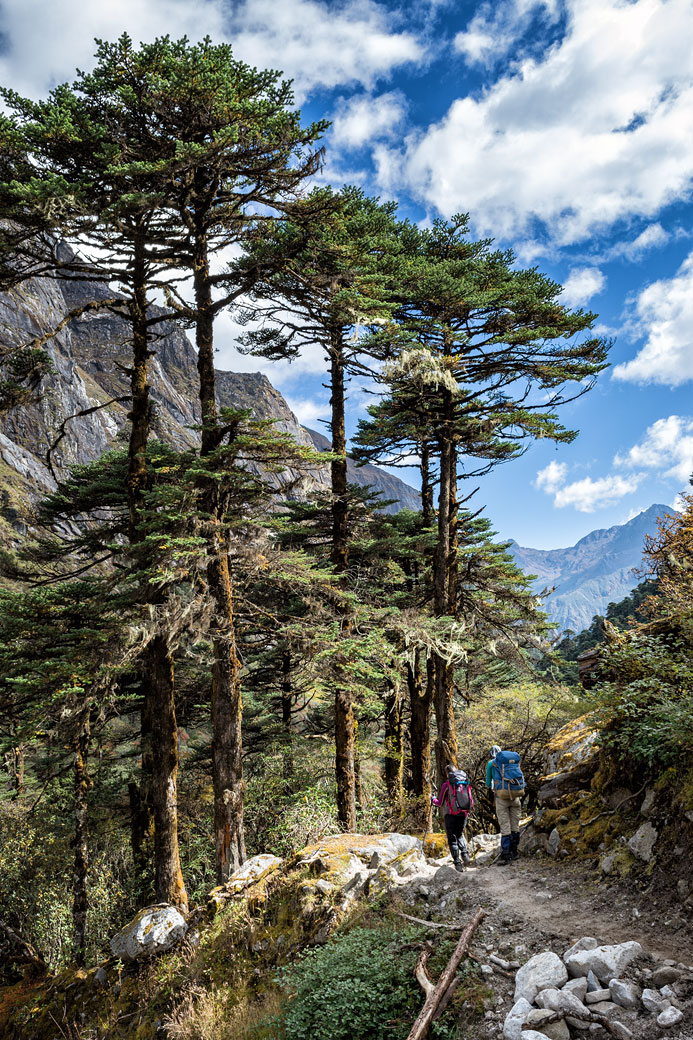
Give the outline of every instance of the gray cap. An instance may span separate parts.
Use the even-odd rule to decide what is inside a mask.
[[[492,745],[490,752],[490,756],[493,760],[501,751],[501,747],[497,745]]]

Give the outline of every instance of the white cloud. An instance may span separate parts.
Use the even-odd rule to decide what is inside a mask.
[[[38,96],[57,82],[74,77],[75,67],[90,68],[94,49],[94,36],[112,40],[127,30],[137,43],[166,33],[175,38],[185,35],[196,41],[208,33],[216,41],[231,41],[235,55],[251,64],[278,69],[294,81],[299,103],[312,89],[356,83],[370,89],[379,78],[391,74],[396,67],[424,60],[424,47],[413,33],[393,29],[391,12],[373,0],[344,0],[339,6],[320,0],[246,0],[232,3],[216,0],[192,3],[187,0],[100,0],[99,4],[73,0],[5,0],[0,9],[0,28],[7,49],[0,59],[0,78],[22,93]]]
[[[622,256],[631,261],[638,260],[646,250],[662,246],[669,241],[670,236],[660,223],[649,224],[633,241],[616,244],[608,253],[608,258],[613,259]]]
[[[401,125],[406,113],[406,99],[398,90],[374,97],[366,95],[354,97],[340,104],[333,119],[331,133],[332,143],[338,147],[357,148],[376,140],[393,137]]]
[[[680,482],[687,482],[693,472],[693,418],[673,415],[658,420],[648,428],[642,441],[634,446],[625,454],[616,456],[614,460],[615,465],[625,468],[644,468],[658,471],[659,475],[666,479],[674,479]]]
[[[563,293],[561,297],[561,302],[570,307],[575,307],[584,305],[595,295],[599,294],[605,288],[606,278],[600,269],[595,267],[572,268],[567,278],[563,284]]]
[[[550,494],[555,493],[561,485],[565,484],[565,479],[568,471],[568,467],[566,463],[552,461],[542,470],[538,472],[534,482],[536,487]]]
[[[330,413],[329,403],[312,398],[296,398],[286,395],[285,400],[302,425],[310,427],[321,432],[326,431],[321,421],[329,419]]]
[[[688,256],[673,279],[662,279],[648,285],[638,296],[636,310],[640,327],[647,337],[645,345],[632,360],[616,366],[612,378],[630,381],[658,383],[675,387],[693,378],[693,252]]]
[[[644,477],[643,473],[637,473],[626,476],[612,475],[594,480],[588,477],[565,486],[557,490],[554,496],[554,505],[557,509],[572,506],[580,512],[589,513],[593,512],[597,509],[610,505],[636,490]]]
[[[557,0],[506,0],[506,2],[482,5],[464,31],[457,33],[454,39],[454,48],[462,54],[470,65],[487,65],[507,53],[518,35],[528,26],[531,15],[539,8],[553,19],[557,8]]]
[[[536,219],[545,225],[555,243],[568,245],[633,216],[651,218],[671,201],[688,196],[693,178],[693,73],[693,5],[687,0],[566,0],[566,30],[562,41],[551,46],[540,59],[524,59],[481,95],[457,98],[441,121],[409,139],[402,150],[393,154],[389,166],[390,176],[447,217],[460,210],[471,210],[479,231],[513,238],[532,231]]]

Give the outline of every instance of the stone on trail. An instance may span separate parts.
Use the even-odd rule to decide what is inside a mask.
[[[135,961],[142,956],[167,951],[184,938],[188,928],[185,918],[177,908],[170,905],[164,904],[144,908],[122,929],[110,941],[111,952],[114,957],[127,962]]]
[[[576,953],[583,951],[596,949],[599,945],[597,939],[590,937],[582,937],[567,950],[563,955],[563,959],[567,964],[567,959]]]
[[[587,986],[588,992],[592,992],[597,990],[601,988],[601,984],[592,970],[589,970],[587,974]]]
[[[639,1008],[641,1000],[642,992],[641,988],[636,984],[627,980],[621,979],[613,979],[608,983],[612,1001],[622,1007],[628,1009],[635,1009]]]
[[[520,1034],[520,1040],[546,1040],[546,1034],[542,1032],[537,1031],[533,1029],[523,1030]]]
[[[587,993],[584,1002],[588,1005],[590,1005],[611,999],[611,992],[610,988],[600,988],[597,990]]]
[[[550,951],[546,951],[531,958],[518,970],[516,975],[515,998],[516,1002],[521,997],[533,1002],[538,993],[546,989],[562,986],[568,979],[568,973],[564,964],[556,954]]]
[[[683,1014],[679,1009],[672,1007],[668,1007],[659,1014],[657,1018],[657,1024],[664,1029],[678,1025],[683,1019]]]
[[[645,988],[642,993],[641,997],[642,1003],[647,1011],[655,1013],[659,1013],[669,1005],[669,1001],[661,995],[658,989],[649,988]]]
[[[580,999],[584,1004],[588,988],[588,980],[584,977],[574,979],[570,980],[562,987],[564,991],[571,992],[579,1001]]]
[[[635,833],[628,842],[628,847],[633,854],[645,863],[649,863],[652,859],[654,846],[658,837],[658,833],[651,823],[647,821],[639,827]]]
[[[564,1020],[554,1021],[550,1021],[553,1015],[552,1011],[544,1009],[532,1009],[526,1020],[526,1026],[530,1029],[535,1029],[551,1040],[570,1040],[570,1031]]]
[[[532,1011],[531,1003],[522,996],[520,999],[516,1001],[505,1019],[503,1027],[503,1034],[504,1040],[519,1040],[522,1033],[522,1025],[527,1019],[528,1014]]]
[[[633,1040],[634,1036],[633,1032],[624,1024],[621,1022],[616,1020],[611,1023],[612,1033],[618,1040]]]
[[[667,985],[677,982],[682,974],[680,970],[673,966],[664,965],[654,970],[651,977],[651,981],[656,988],[661,988]]]
[[[569,972],[572,977],[587,976],[589,971],[593,971],[596,977],[603,983],[608,983],[611,979],[620,977],[629,964],[642,953],[642,946],[635,940],[619,944],[599,946],[590,950],[583,950],[563,956]]]
[[[577,1015],[584,1014],[586,1009],[583,1003],[573,994],[568,991],[554,988],[548,988],[538,993],[536,997],[536,1002],[540,1007],[554,1011],[561,1012],[567,1015]]]

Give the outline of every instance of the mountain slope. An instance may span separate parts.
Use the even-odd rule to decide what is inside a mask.
[[[537,593],[552,585],[556,588],[545,601],[545,609],[561,629],[569,628],[576,632],[588,627],[594,614],[604,614],[608,603],[623,599],[640,580],[635,571],[641,564],[645,535],[655,533],[657,517],[672,512],[671,508],[661,504],[655,504],[624,524],[591,532],[570,548],[543,550],[523,547],[512,541],[510,548],[519,566],[528,574],[537,575],[532,584]]]
[[[113,312],[91,311],[73,320],[46,344],[53,370],[44,378],[36,401],[0,416],[0,528],[22,530],[21,515],[34,500],[55,485],[47,462],[47,453],[52,444],[51,461],[56,475],[62,475],[70,465],[94,460],[115,443],[126,423],[129,404],[130,325]],[[197,443],[200,417],[197,395],[196,353],[184,330],[169,320],[158,325],[151,367],[151,396],[154,406],[153,435],[182,449]],[[60,282],[42,277],[25,283],[10,293],[0,295],[0,342],[20,346],[56,327],[66,313],[106,293],[106,289],[91,281]],[[217,372],[217,398],[221,407],[248,409],[258,418],[275,420],[278,431],[291,433],[299,444],[314,448],[315,438],[301,426],[284,399],[262,373]],[[366,483],[398,503],[393,508],[411,507],[417,492],[376,466],[352,475],[355,482]],[[300,499],[330,487],[329,466],[308,466],[300,472],[288,471],[293,482],[292,495]]]

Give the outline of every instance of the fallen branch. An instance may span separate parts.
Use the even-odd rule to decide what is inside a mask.
[[[424,991],[427,999],[430,998],[435,988],[435,985],[430,978],[426,970],[426,964],[434,948],[427,941],[422,948],[417,959],[415,970],[415,976]]]
[[[17,954],[10,959],[29,964],[42,974],[48,974],[48,967],[42,956],[36,951],[32,945],[25,940],[8,925],[4,922],[0,920],[0,935],[4,936],[17,950]]]
[[[439,922],[428,921],[402,912],[397,912],[397,915],[409,921],[422,926],[435,929],[440,928],[450,930],[458,931],[461,926],[460,924],[450,924]]]
[[[469,947],[473,934],[485,916],[485,911],[479,906],[472,919],[464,929],[457,944],[450,960],[433,988],[427,994],[425,1002],[406,1040],[422,1040],[427,1036],[429,1029],[455,978],[457,970]],[[422,971],[425,975],[425,966],[427,957],[423,961]],[[417,968],[422,960],[421,954],[417,962]],[[446,1007],[451,996],[445,1002]]]

